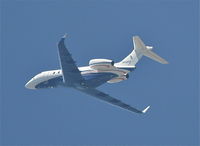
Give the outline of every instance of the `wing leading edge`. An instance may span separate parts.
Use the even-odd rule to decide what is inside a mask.
[[[103,101],[111,104],[115,106],[117,106],[123,109],[133,112],[143,114],[141,113],[146,113],[147,111],[150,107],[151,106],[148,106],[143,110],[142,111],[135,108],[111,96],[103,92],[96,89],[90,89],[92,88],[86,89],[81,89],[75,88],[78,90],[92,96],[97,98]]]
[[[63,75],[63,79],[64,83],[68,85],[72,85],[76,83],[79,84],[84,81],[83,77],[82,77],[80,72],[77,66],[76,65],[76,64],[71,55],[67,49],[64,43],[64,41],[66,37],[66,35],[64,35],[61,39],[58,44],[58,52],[60,61],[60,65],[62,70]]]

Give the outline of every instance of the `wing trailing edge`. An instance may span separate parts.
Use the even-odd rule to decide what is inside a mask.
[[[132,112],[142,114],[147,112],[147,111],[150,107],[151,106],[146,107],[143,111],[137,109],[121,101],[120,100],[113,97],[103,92],[96,89],[88,88],[74,88],[82,92],[94,97],[110,104],[114,106],[116,106],[129,111]]]

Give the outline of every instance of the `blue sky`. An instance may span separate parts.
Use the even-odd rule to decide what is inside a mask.
[[[1,78],[1,141],[2,145],[136,145],[198,145],[199,116],[198,107],[198,71],[198,0],[153,0],[149,1],[139,0],[104,0],[100,1],[94,0],[26,0],[1,0]],[[32,77],[41,71],[59,68],[56,44],[64,33],[69,34],[65,43],[79,66],[88,65],[88,61],[93,58],[103,58],[112,59],[116,62],[121,60],[130,53],[133,47],[132,40],[132,35],[139,35],[147,45],[154,45],[154,51],[171,63],[167,65],[162,65],[147,58],[143,57],[137,65],[137,69],[130,74],[129,80],[120,83],[103,85],[99,89],[142,110],[146,105],[151,105],[151,109],[144,115],[134,114],[109,105],[71,89],[63,88],[44,90],[29,90],[24,88],[24,84]]]

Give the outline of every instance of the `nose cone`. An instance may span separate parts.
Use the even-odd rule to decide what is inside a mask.
[[[32,79],[26,83],[25,86],[27,89],[35,89],[35,85],[33,84],[33,80]]]

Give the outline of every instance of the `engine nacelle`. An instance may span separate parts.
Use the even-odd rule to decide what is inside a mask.
[[[115,83],[123,81],[128,79],[129,77],[129,75],[128,74],[121,76],[120,76],[112,79],[106,82],[111,83]]]
[[[108,69],[113,67],[114,63],[114,61],[113,60],[105,59],[93,59],[89,61],[89,65],[92,69],[101,70],[108,70]]]

